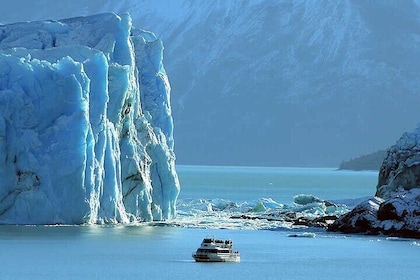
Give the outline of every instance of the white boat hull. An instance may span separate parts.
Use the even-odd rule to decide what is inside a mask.
[[[192,254],[192,256],[196,262],[240,262],[240,256],[238,251],[233,251],[233,244],[231,240],[219,240],[212,238],[204,238],[200,246],[195,253]]]
[[[202,254],[204,255],[193,254],[193,257],[196,262],[240,262],[240,258],[239,254]]]

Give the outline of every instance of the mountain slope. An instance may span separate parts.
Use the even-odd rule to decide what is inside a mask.
[[[184,17],[177,30],[160,31],[166,43],[167,69],[171,79],[174,91],[174,115],[176,123],[177,151],[179,160],[189,163],[287,165],[336,165],[342,156],[350,156],[386,146],[394,141],[402,132],[414,126],[417,121],[415,105],[420,100],[416,90],[419,84],[417,59],[419,52],[416,48],[418,37],[417,7],[414,2],[352,1],[280,1],[275,3],[252,0],[250,4],[222,7],[223,1],[213,7],[192,6],[190,15]],[[176,57],[173,65],[170,60]]]
[[[136,26],[155,31],[165,44],[165,65],[172,87],[172,103],[175,126],[175,141],[178,163],[192,164],[279,165],[310,165],[337,166],[341,160],[389,146],[403,132],[411,129],[418,122],[417,105],[420,101],[419,88],[420,51],[417,47],[420,41],[419,7],[415,1],[260,1],[193,1],[189,0],[131,1],[95,1],[76,7],[68,3],[65,9],[48,10],[43,18],[62,16],[61,12],[72,13],[78,12],[91,13],[113,10],[117,12],[130,11]]]

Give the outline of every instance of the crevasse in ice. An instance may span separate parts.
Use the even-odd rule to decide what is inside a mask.
[[[162,62],[163,44],[153,33],[133,28],[129,15],[102,14],[93,16],[53,21],[27,22],[0,26],[0,224],[49,224],[120,223],[168,219],[175,216],[179,184],[176,172],[173,137],[173,124],[170,105],[170,86]]]

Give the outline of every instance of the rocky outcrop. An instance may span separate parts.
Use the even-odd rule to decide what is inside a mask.
[[[420,127],[414,131],[405,134],[398,140],[396,144],[389,149],[387,156],[383,162],[379,174],[377,189],[374,197],[367,200],[358,205],[350,212],[342,216],[329,227],[329,231],[339,231],[347,233],[382,234],[404,237],[409,237],[420,238]]]

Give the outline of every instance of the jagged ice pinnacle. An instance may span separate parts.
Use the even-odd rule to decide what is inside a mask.
[[[130,15],[101,14],[93,16],[54,21],[26,22],[0,26],[0,224],[47,224],[122,223],[168,219],[176,215],[175,203],[179,192],[179,183],[175,168],[175,156],[173,150],[173,124],[170,105],[170,86],[162,62],[163,44],[153,33],[133,28]]]

